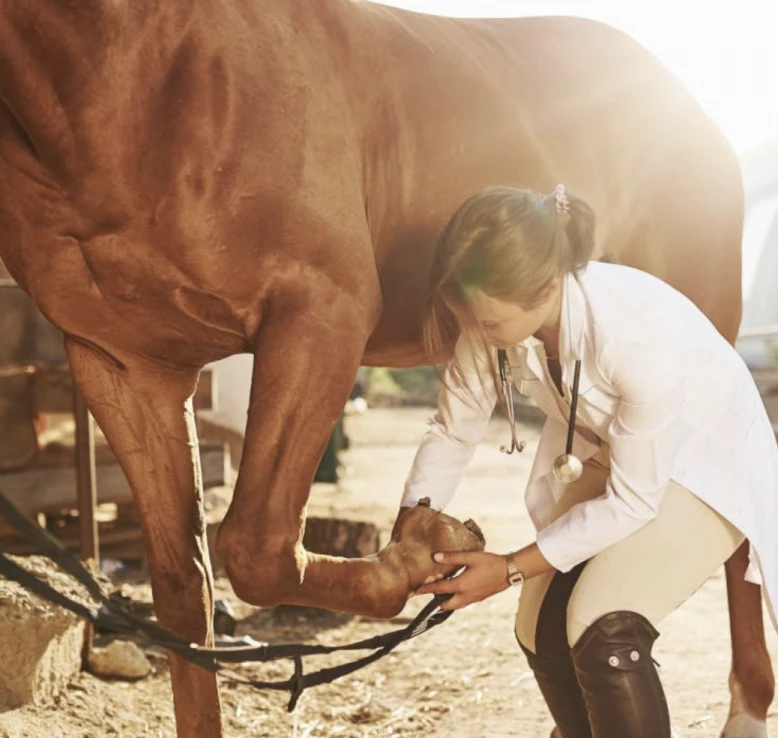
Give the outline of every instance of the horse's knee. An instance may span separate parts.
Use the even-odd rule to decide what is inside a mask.
[[[296,541],[277,542],[272,548],[257,540],[247,540],[242,536],[236,535],[228,529],[222,528],[219,532],[216,543],[217,554],[223,563],[227,575],[237,596],[245,602],[260,607],[272,607],[284,603],[299,586],[305,571],[305,553]]]
[[[160,623],[191,642],[204,643],[210,635],[213,612],[212,584],[209,573],[199,561],[193,559],[179,566],[172,568],[151,566],[152,584],[155,613]]]

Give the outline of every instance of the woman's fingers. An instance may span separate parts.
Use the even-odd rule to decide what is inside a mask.
[[[440,607],[444,610],[455,610],[481,600],[507,588],[507,583],[504,557],[486,552],[438,552],[433,557],[437,563],[464,567],[464,571],[457,576],[423,584],[414,593],[418,595],[447,595],[451,596]]]
[[[414,594],[421,595],[431,594],[435,595],[442,594],[454,594],[460,591],[460,585],[457,577],[450,579],[444,579],[422,585],[416,589]]]
[[[484,557],[484,552],[478,551],[469,552],[457,551],[452,552],[438,552],[433,555],[433,559],[438,563],[444,563],[452,565],[470,566],[477,562],[479,558]]]

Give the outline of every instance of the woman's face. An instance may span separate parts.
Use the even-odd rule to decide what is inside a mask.
[[[542,302],[534,308],[527,309],[515,303],[503,301],[492,297],[478,290],[474,290],[470,297],[470,306],[474,317],[482,330],[489,344],[499,349],[508,349],[541,330],[555,332],[559,323],[560,299],[561,293],[559,283],[555,281],[549,288]]]

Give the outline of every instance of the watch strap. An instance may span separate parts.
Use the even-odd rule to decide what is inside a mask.
[[[515,563],[514,552],[511,552],[505,555],[507,570],[507,580],[510,586],[520,586],[524,581],[524,576]]]

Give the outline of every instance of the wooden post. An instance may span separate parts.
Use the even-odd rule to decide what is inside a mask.
[[[94,438],[94,420],[79,389],[74,381],[72,386],[73,412],[75,423],[75,455],[77,506],[79,518],[80,540],[80,553],[87,566],[95,570],[99,570],[99,545],[96,515],[95,515],[97,500],[95,451]],[[88,662],[95,634],[91,624],[86,624],[82,654],[82,661],[85,666]]]
[[[80,530],[80,552],[83,560],[94,567],[99,567],[99,545],[95,512],[97,502],[95,449],[94,442],[94,421],[78,388],[74,382],[73,387],[73,410],[75,421],[75,455],[77,502]]]

